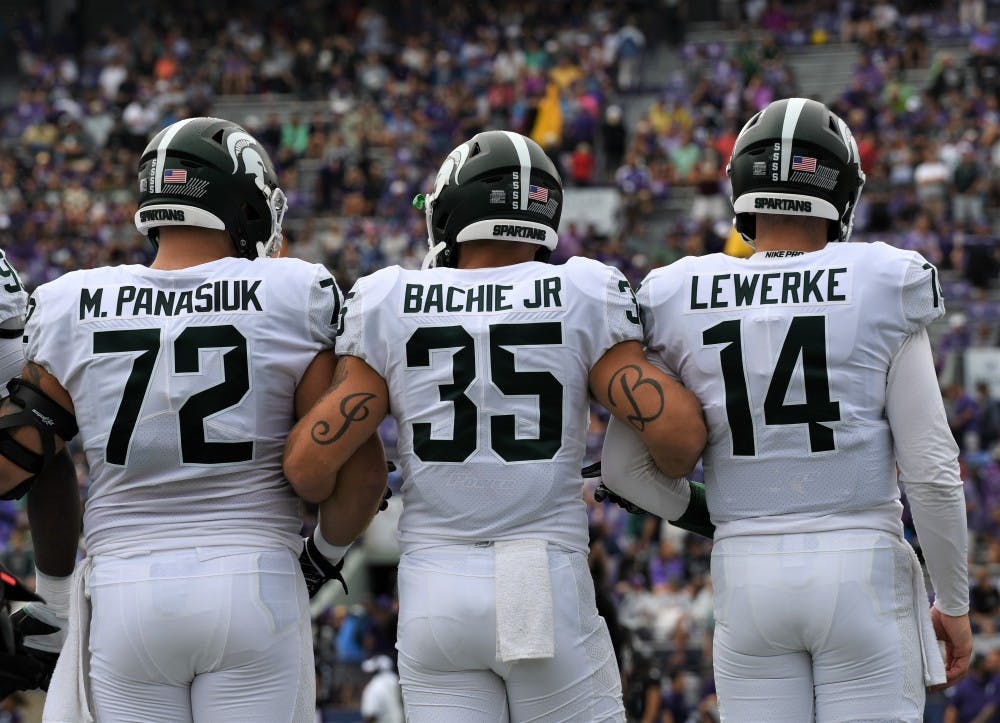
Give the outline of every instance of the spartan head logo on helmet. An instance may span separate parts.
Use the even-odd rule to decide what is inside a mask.
[[[246,175],[254,175],[256,184],[261,191],[267,196],[270,190],[265,183],[266,171],[266,165],[259,151],[259,147],[256,140],[246,132],[238,131],[229,134],[226,140],[226,144],[234,167],[233,174],[239,171],[241,158]]]

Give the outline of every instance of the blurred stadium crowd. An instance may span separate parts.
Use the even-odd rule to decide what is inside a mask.
[[[357,277],[389,264],[418,265],[426,247],[426,228],[409,200],[430,186],[437,161],[459,142],[483,128],[509,128],[533,136],[557,161],[567,188],[614,189],[622,210],[609,228],[565,217],[554,262],[579,253],[619,267],[636,284],[648,270],[689,254],[749,252],[732,237],[725,166],[741,122],[775,98],[818,93],[796,60],[829,48],[848,63],[846,83],[824,99],[854,128],[867,180],[853,241],[878,240],[919,251],[939,266],[950,313],[935,338],[942,388],[962,457],[971,532],[973,624],[983,652],[1000,647],[1000,405],[988,384],[966,377],[962,360],[969,349],[994,349],[1000,336],[997,240],[1000,226],[1000,2],[977,0],[939,2],[852,0],[686,2],[682,0],[463,4],[308,0],[276,9],[261,2],[201,4],[179,0],[132,7],[96,31],[78,9],[58,19],[26,7],[0,30],[0,46],[16,59],[0,111],[0,243],[30,288],[76,268],[147,261],[151,251],[134,227],[136,157],[154,131],[178,118],[243,108],[236,117],[269,147],[290,202],[286,242],[290,254],[327,264],[346,291]],[[601,612],[608,618],[625,676],[626,706],[636,721],[716,721],[711,678],[712,608],[708,542],[593,499],[587,492],[592,531],[592,566]],[[359,664],[376,653],[394,654],[395,618],[391,563],[371,567],[371,597],[357,606],[333,605],[316,616],[317,672],[322,705],[329,713],[354,706],[366,677]],[[982,655],[974,674],[950,694],[930,700],[927,720],[938,721],[949,704],[960,722],[973,719],[1000,685],[1000,651]],[[14,572],[31,577],[31,552],[23,508],[0,502],[0,557]],[[590,455],[599,454],[604,419],[592,414]],[[81,488],[86,495],[87,473],[80,460]]]

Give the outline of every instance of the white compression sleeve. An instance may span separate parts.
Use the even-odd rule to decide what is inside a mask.
[[[908,338],[892,361],[888,375],[886,395],[886,413],[892,432],[896,459],[928,570],[936,595],[935,606],[946,615],[960,615],[968,612],[969,588],[967,565],[968,537],[964,492],[958,466],[958,450],[948,424],[934,367],[930,343],[926,330],[921,330]]]
[[[680,518],[688,506],[691,495],[689,484],[686,478],[668,478],[659,470],[638,434],[622,422],[612,417],[606,431],[601,462],[603,483],[612,491],[649,512],[669,521]]]

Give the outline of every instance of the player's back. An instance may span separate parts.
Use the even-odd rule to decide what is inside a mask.
[[[294,391],[306,368],[320,350],[332,346],[334,317],[339,309],[339,292],[325,268],[292,259],[249,260],[226,258],[182,270],[166,271],[139,266],[118,266],[71,273],[39,288],[31,298],[26,336],[27,358],[50,370],[72,397],[92,480],[85,515],[85,536],[89,552],[146,549],[227,544],[298,549],[298,503],[280,470],[283,444],[294,419]]]
[[[785,528],[794,517],[806,526],[848,524],[855,513],[883,509],[885,525],[898,529],[898,492],[891,434],[885,415],[886,385],[889,365],[907,337],[944,313],[935,269],[916,253],[900,251],[880,243],[834,243],[815,253],[759,252],[745,261],[720,254],[687,259],[651,273],[639,291],[648,344],[703,402],[710,440],[704,454],[707,500],[720,535]]]
[[[579,468],[585,451],[589,413],[589,371],[609,347],[621,341],[639,338],[638,316],[631,290],[620,273],[598,262],[577,258],[560,267],[531,262],[496,268],[407,271],[393,266],[360,280],[347,298],[345,323],[338,341],[338,353],[359,356],[387,380],[392,414],[398,421],[404,509],[399,528],[404,548],[444,541],[470,542],[531,537],[547,539],[585,551],[587,531]]]

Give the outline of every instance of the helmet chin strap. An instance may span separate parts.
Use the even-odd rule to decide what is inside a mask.
[[[447,246],[444,241],[434,244],[432,219],[434,202],[443,183],[439,183],[434,192],[428,195],[422,194],[418,194],[413,199],[412,204],[415,208],[424,212],[428,231],[428,243],[429,249],[424,258],[421,265],[421,270],[426,270],[436,266],[437,257]]]
[[[421,270],[426,270],[436,266],[437,257],[447,246],[445,242],[439,242],[436,244],[430,245],[430,247],[422,262]]]

